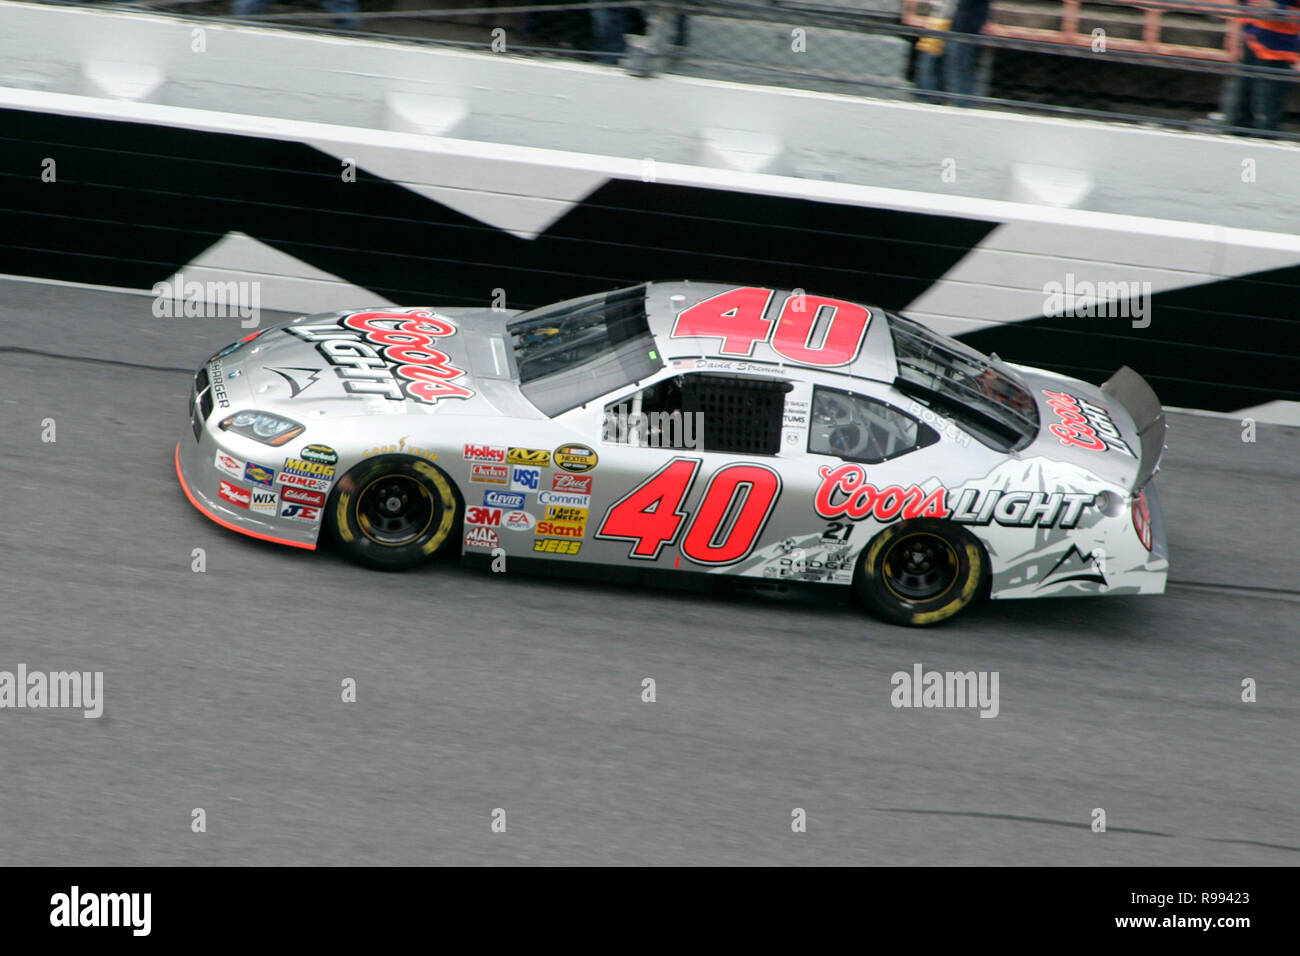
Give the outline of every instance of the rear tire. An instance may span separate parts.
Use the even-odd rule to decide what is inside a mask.
[[[941,520],[922,518],[891,525],[874,538],[860,558],[854,581],[855,591],[871,610],[886,621],[907,626],[931,626],[953,617],[984,593],[988,575],[988,560],[980,543],[966,530]]]
[[[365,460],[341,477],[332,495],[327,512],[333,537],[341,551],[352,559],[371,568],[394,571],[408,570],[450,549],[460,517],[460,501],[452,482],[442,470],[426,460],[397,455],[387,455]]]

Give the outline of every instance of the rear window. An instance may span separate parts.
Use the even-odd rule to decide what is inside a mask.
[[[650,332],[645,311],[646,286],[642,285],[612,292],[578,298],[522,314],[508,325],[523,394],[547,416],[554,416],[654,374],[664,366]]]
[[[889,321],[898,368],[898,376],[893,385],[903,393],[955,421],[984,444],[1002,451],[1018,450],[1030,444],[1039,431],[1039,418],[1036,404],[1030,392],[1013,372],[978,351],[905,318],[889,313]]]

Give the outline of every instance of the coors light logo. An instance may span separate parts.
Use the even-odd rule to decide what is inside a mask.
[[[423,308],[396,311],[374,311],[353,313],[332,322],[288,327],[286,332],[313,344],[344,382],[344,389],[353,393],[377,395],[394,400],[409,398],[431,405],[445,398],[470,398],[474,392],[456,381],[466,373],[451,363],[448,355],[433,346],[438,339],[455,335],[456,327]]]

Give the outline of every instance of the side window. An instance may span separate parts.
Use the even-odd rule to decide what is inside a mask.
[[[932,428],[883,402],[854,393],[816,386],[813,393],[809,446],[810,453],[836,456],[845,459],[876,464],[937,442],[940,436]]]
[[[702,373],[689,373],[661,381],[621,401],[605,406],[602,440],[641,446],[741,454],[776,455],[780,447],[785,395],[791,387],[788,382],[768,378]]]

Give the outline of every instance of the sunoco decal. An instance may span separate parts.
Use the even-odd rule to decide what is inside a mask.
[[[451,363],[448,355],[434,346],[438,339],[455,335],[456,327],[427,309],[410,309],[399,311],[375,311],[352,313],[333,322],[288,327],[285,331],[314,345],[340,378],[347,392],[379,396],[398,401],[408,398],[432,405],[445,398],[469,399],[475,392],[456,381],[466,373]]]

